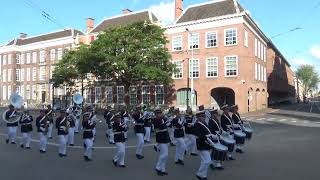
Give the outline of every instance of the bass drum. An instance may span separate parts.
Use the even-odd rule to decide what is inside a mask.
[[[217,161],[223,161],[225,160],[227,156],[228,148],[225,146],[219,143],[215,143],[214,146],[212,153],[212,158]]]

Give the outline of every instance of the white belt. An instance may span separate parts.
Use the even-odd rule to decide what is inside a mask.
[[[83,130],[88,132],[90,131],[93,131],[93,129],[85,129]]]
[[[114,135],[125,133],[122,131],[120,132],[113,132]]]
[[[164,130],[156,130],[156,133],[165,132],[169,130],[166,129],[162,129]]]
[[[144,126],[144,124],[142,123],[137,123],[134,125],[139,126]]]

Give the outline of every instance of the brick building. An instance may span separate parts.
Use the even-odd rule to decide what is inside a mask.
[[[74,29],[67,29],[29,37],[23,33],[18,37],[4,45],[0,47],[0,70],[1,78],[0,82],[1,86],[0,91],[1,106],[7,105],[10,96],[12,92],[17,92],[23,96],[27,107],[37,106],[44,103],[51,103],[52,99],[52,85],[48,82],[52,77],[52,73],[56,64],[62,57],[64,52],[74,46],[76,37],[84,33]],[[57,89],[55,92],[55,96],[60,98],[65,94],[64,89]]]

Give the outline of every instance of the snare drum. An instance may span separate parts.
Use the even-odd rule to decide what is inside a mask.
[[[252,138],[253,130],[249,127],[243,127],[243,131],[246,135],[246,139],[250,140]]]
[[[229,152],[233,152],[234,151],[235,141],[231,135],[225,134],[223,133],[221,137],[221,144],[227,147]]]
[[[240,130],[241,131],[235,131],[234,134],[234,138],[236,142],[236,144],[244,144],[245,142],[246,134]]]
[[[228,148],[225,146],[219,143],[215,143],[214,146],[212,153],[212,158],[217,161],[224,161],[226,159],[227,155]]]

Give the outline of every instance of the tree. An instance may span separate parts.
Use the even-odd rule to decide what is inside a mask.
[[[319,78],[318,74],[315,70],[314,66],[310,65],[302,65],[297,69],[296,74],[299,80],[300,79],[302,81],[303,89],[303,98],[305,99],[309,91],[316,89],[319,82]]]

